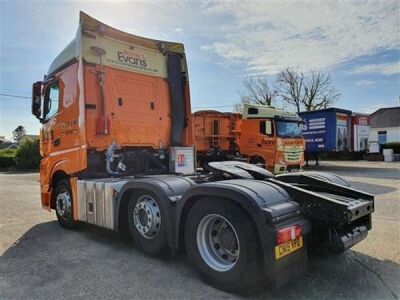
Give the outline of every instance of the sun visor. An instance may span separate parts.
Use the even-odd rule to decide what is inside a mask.
[[[186,63],[184,57],[184,44],[171,42],[150,39],[130,34],[116,29],[104,24],[84,13],[80,11],[80,23],[77,34],[73,41],[58,55],[49,68],[48,75],[51,75],[73,60],[82,57],[85,62],[97,64],[100,62],[99,49],[101,54],[101,61],[103,65],[119,69],[158,77],[167,78],[167,68],[166,53],[177,53],[182,57],[181,64],[182,71],[186,71]]]

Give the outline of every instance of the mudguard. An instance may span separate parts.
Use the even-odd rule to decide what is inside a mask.
[[[180,200],[183,194],[190,188],[196,184],[195,182],[188,178],[174,175],[159,175],[155,176],[146,176],[138,178],[126,178],[126,181],[119,191],[115,199],[116,203],[116,209],[114,218],[115,222],[114,226],[117,231],[119,230],[119,218],[121,211],[121,204],[125,194],[133,190],[147,190],[153,192],[160,200],[162,206],[163,204],[166,212],[167,212],[166,217],[165,224],[167,224],[168,242],[170,249],[174,247],[175,236],[174,235],[175,231],[174,210],[175,203]]]
[[[195,202],[207,197],[224,198],[233,201],[242,207],[252,219],[256,227],[262,250],[264,261],[264,268],[266,275],[266,279],[271,286],[277,287],[282,285],[295,276],[303,273],[306,269],[307,259],[306,247],[277,261],[274,254],[276,232],[281,228],[296,225],[302,227],[303,236],[312,230],[310,224],[304,217],[301,211],[298,203],[294,202],[290,196],[284,189],[273,183],[259,180],[235,179],[224,181],[205,183],[191,187],[185,194],[180,201],[176,203],[175,215],[176,225],[176,235],[175,248],[179,247],[180,238],[183,234],[183,229],[185,225],[185,217],[191,206]]]
[[[288,173],[280,174],[275,176],[276,179],[284,181],[284,182],[295,183],[299,182],[299,178],[304,174],[310,177],[317,179],[322,180],[349,187],[350,185],[347,180],[346,180],[339,176],[333,173],[327,172],[322,172],[308,171],[306,172],[300,172]]]
[[[252,219],[256,228],[262,251],[266,281],[272,287],[278,287],[305,272],[307,263],[306,238],[304,247],[289,255],[277,260],[274,253],[276,233],[279,229],[294,225],[300,226],[304,237],[311,230],[310,223],[305,219],[300,207],[283,188],[274,183],[260,180],[244,179],[236,179],[198,184],[190,178],[173,175],[149,176],[138,178],[124,178],[125,182],[115,193],[116,208],[114,220],[118,220],[121,213],[121,204],[126,193],[133,190],[149,190],[158,197],[166,212],[167,240],[172,253],[176,252],[182,245],[185,222],[185,218],[192,204],[206,197],[221,198],[229,199],[242,207]],[[118,222],[114,226],[118,230]]]

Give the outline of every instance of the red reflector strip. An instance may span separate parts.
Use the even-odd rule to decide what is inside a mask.
[[[294,240],[302,235],[302,231],[301,227],[297,226],[291,226],[279,230],[277,233],[276,238],[276,244],[279,245],[283,243],[287,242],[291,240]]]

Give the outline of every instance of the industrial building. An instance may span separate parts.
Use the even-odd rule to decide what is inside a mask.
[[[370,115],[370,142],[377,142],[381,145],[388,143],[395,142],[400,142],[400,106],[396,106],[398,107],[381,108],[376,111]]]

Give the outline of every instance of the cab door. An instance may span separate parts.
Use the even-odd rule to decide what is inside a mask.
[[[59,137],[61,133],[60,126],[59,109],[62,96],[60,92],[60,87],[58,79],[54,79],[46,84],[44,87],[44,91],[43,124],[41,131],[41,150],[43,157],[47,157],[51,153],[55,152],[59,144]]]
[[[275,137],[273,123],[270,119],[247,119],[242,121],[242,130],[240,148],[241,152],[252,160],[256,157],[262,157],[264,161],[268,168],[273,168],[274,164],[275,150]]]
[[[42,150],[44,157],[49,155],[58,160],[62,157],[68,156],[74,154],[72,161],[77,160],[80,148],[80,140],[78,119],[79,115],[78,94],[78,89],[76,77],[77,71],[77,65],[75,64],[59,72],[56,77],[45,85],[44,90],[44,112],[42,134],[43,138],[42,145]]]
[[[273,169],[275,164],[276,144],[276,139],[274,129],[274,122],[270,119],[263,119],[258,121],[257,119],[258,123],[257,145],[260,154],[264,159],[266,163],[268,169]]]

